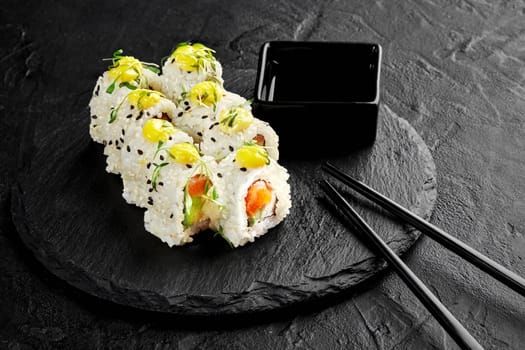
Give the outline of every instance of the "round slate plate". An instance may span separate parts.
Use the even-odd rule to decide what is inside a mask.
[[[347,290],[372,276],[385,267],[384,262],[374,256],[330,209],[318,185],[319,180],[325,176],[320,167],[324,160],[281,160],[282,164],[289,169],[293,203],[290,215],[278,226],[252,244],[232,250],[220,239],[207,232],[189,246],[170,248],[143,229],[143,209],[126,204],[121,195],[122,186],[119,177],[104,172],[105,162],[101,147],[89,140],[87,115],[65,118],[57,113],[41,119],[32,132],[26,134],[21,158],[24,162],[24,171],[13,191],[13,219],[23,241],[49,270],[72,285],[95,296],[135,308],[186,315],[234,314],[272,310]],[[435,167],[430,152],[420,137],[408,123],[383,105],[380,111],[377,141],[371,148],[341,157],[333,157],[331,161],[425,218],[429,219],[436,197]],[[418,239],[418,233],[399,223],[364,199],[352,200],[357,209],[398,254],[405,252]]]

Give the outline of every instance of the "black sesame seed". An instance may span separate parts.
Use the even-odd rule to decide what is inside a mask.
[[[137,153],[140,155],[144,154],[142,153],[144,152],[140,149],[137,149]]]
[[[150,116],[150,112],[148,110],[146,113],[147,116]]]
[[[92,119],[96,119],[99,118],[95,115],[92,115],[91,117]]]
[[[131,149],[129,145],[127,145],[126,150],[129,152],[131,152]]]
[[[136,107],[133,105],[131,105],[130,108],[132,110]]]
[[[184,105],[188,106],[189,104],[189,102],[188,101],[184,101]]]
[[[197,135],[201,137],[203,136],[202,132],[197,132]]]
[[[216,142],[216,139],[213,137],[210,138],[212,142]]]
[[[149,184],[151,184],[151,180],[149,178],[146,183]]]
[[[187,169],[188,168],[192,168],[192,165],[190,164],[186,164]]]
[[[124,139],[123,138],[119,138],[120,142],[123,143],[124,143]]]
[[[173,139],[172,136],[169,136],[168,140],[169,139],[171,141]]]
[[[161,156],[159,157],[161,161],[164,161],[164,156],[163,155],[159,155]]]
[[[158,184],[159,186],[163,186],[163,182],[159,182]]]
[[[115,145],[118,146],[119,145],[119,141],[117,140],[115,140]]]
[[[218,122],[216,122],[212,124],[209,128],[210,131],[213,127],[214,127],[220,123]]]
[[[183,113],[182,111],[178,113],[177,116],[180,117],[184,114]]]
[[[133,115],[131,114],[129,114],[125,117],[128,119],[132,118]]]
[[[97,85],[95,91],[95,96],[98,96],[99,95],[100,85]]]
[[[208,115],[204,115],[200,118],[204,119],[208,118]]]
[[[136,120],[137,120],[141,119],[143,115],[143,111],[140,111],[140,112],[136,118]]]
[[[150,169],[151,165],[151,163],[147,163],[147,169]]]
[[[91,126],[94,128],[98,126],[98,125],[99,124],[95,124]]]
[[[172,219],[174,215],[173,212],[172,214],[171,212],[170,219]]]
[[[171,63],[173,64],[175,61],[174,57],[173,59],[172,57]]]
[[[125,135],[125,130],[123,129],[122,128],[121,132],[124,137]]]
[[[244,172],[247,171],[247,168],[243,167],[241,167],[240,170]]]
[[[191,71],[187,71],[188,74],[191,74]]]
[[[229,148],[230,152],[233,152],[234,150],[233,146],[229,145]]]
[[[223,175],[221,173],[217,173],[217,176],[220,178],[222,178]]]
[[[112,145],[113,141],[111,139],[108,144],[111,145]]]
[[[117,150],[121,150],[121,147],[119,146],[116,147]]]
[[[153,192],[153,188],[150,188],[149,187],[148,192],[152,193],[150,192]]]
[[[186,108],[185,106],[185,111],[187,111],[192,107],[188,106]]]

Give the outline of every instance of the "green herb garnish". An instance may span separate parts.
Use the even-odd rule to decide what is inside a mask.
[[[127,82],[123,82],[119,84],[119,87],[124,87],[124,86],[131,90],[133,90],[137,89],[137,86],[130,84],[132,83]],[[113,89],[110,91],[112,92],[114,88],[114,84],[116,83],[111,84],[113,85]]]
[[[231,108],[228,110],[228,114],[227,117],[222,119],[220,122],[221,124],[226,125],[231,128],[233,126],[235,119],[238,115],[238,112],[236,108]]]
[[[160,170],[165,166],[169,164],[168,162],[164,162],[160,163],[153,163],[153,164],[155,167],[153,171],[151,182],[152,184],[152,188],[156,191],[157,184],[158,178],[160,174]]]
[[[234,248],[234,246],[232,242],[224,235],[224,233],[222,225],[219,224],[217,231],[215,232],[214,237],[219,236],[225,240],[232,249]]]
[[[119,111],[125,100],[125,97],[119,104],[117,107],[112,109],[110,115],[109,123],[113,123],[116,119]]]
[[[159,68],[156,64],[150,63],[141,62],[144,68],[149,70],[157,74],[161,73]]]

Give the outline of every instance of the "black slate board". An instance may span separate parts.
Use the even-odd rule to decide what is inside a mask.
[[[65,117],[54,113],[34,123],[24,137],[21,158],[23,170],[13,191],[12,202],[13,220],[23,241],[49,270],[72,285],[98,297],[135,308],[186,315],[234,314],[272,310],[326,296],[333,295],[357,285],[384,268],[384,262],[376,258],[343,223],[340,219],[329,212],[317,183],[323,176],[320,167],[323,161],[289,159],[280,161],[290,171],[293,203],[292,211],[285,221],[254,243],[232,251],[220,239],[204,234],[192,244],[178,248],[170,248],[143,229],[143,210],[127,204],[120,196],[122,187],[119,177],[104,172],[105,162],[101,148],[90,140],[88,132],[88,118],[84,115]],[[435,167],[428,148],[408,122],[398,117],[387,107],[380,108],[379,127],[376,143],[370,148],[330,160],[425,218],[429,219],[436,197]],[[399,223],[366,201],[357,199],[355,206],[397,253],[402,254],[418,239],[417,232]]]

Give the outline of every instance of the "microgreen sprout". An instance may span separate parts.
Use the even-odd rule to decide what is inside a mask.
[[[153,163],[153,164],[155,167],[152,174],[151,185],[152,183],[152,188],[156,191],[157,184],[159,175],[162,168],[169,164],[168,162],[164,162],[160,163]]]
[[[218,228],[214,235],[214,237],[219,236],[225,240],[232,249],[234,248],[234,246],[232,242],[224,235],[224,230],[222,226],[222,225],[219,224]]]

